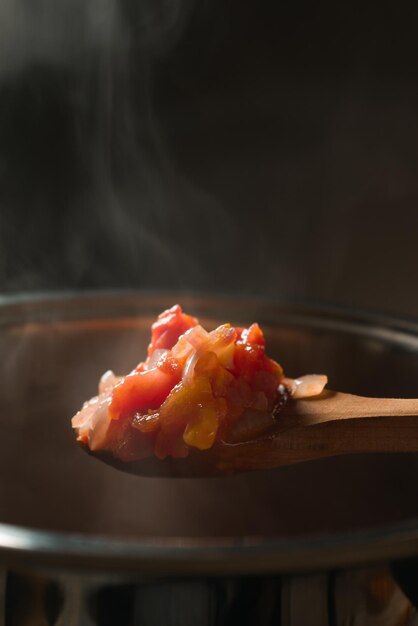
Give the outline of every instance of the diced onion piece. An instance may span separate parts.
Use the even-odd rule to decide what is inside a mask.
[[[224,324],[209,333],[208,341],[205,347],[209,350],[212,351],[220,358],[223,354],[226,351],[233,345],[237,337],[237,333],[235,329],[229,324]]]
[[[99,398],[96,396],[84,403],[82,408],[75,414],[71,421],[72,423],[72,427],[81,430],[87,429],[88,430],[90,422],[94,414],[98,407]]]
[[[192,345],[188,342],[186,336],[182,335],[171,351],[172,355],[179,360],[183,360],[187,358],[194,349],[193,349]]]
[[[173,356],[177,359],[181,361],[188,358],[191,354],[193,352],[205,344],[209,335],[199,324],[184,333],[179,339],[171,351]]]
[[[197,361],[202,355],[206,351],[214,353],[218,358],[220,362],[224,367],[228,367],[232,366],[233,360],[233,353],[235,346],[235,341],[237,334],[235,329],[228,324],[224,324],[207,334],[207,338],[188,358],[183,373],[183,381],[190,382],[194,372],[194,368]],[[197,327],[188,332],[195,331]]]
[[[99,395],[103,394],[103,393],[111,391],[116,384],[120,381],[121,377],[116,377],[112,370],[107,370],[102,376],[99,383]]]
[[[195,373],[199,375],[213,375],[215,371],[219,368],[219,361],[217,357],[214,352],[210,351],[204,351],[197,360],[195,364]]]
[[[163,349],[155,349],[152,354],[150,358],[147,361],[145,367],[146,371],[154,368],[157,367],[158,362],[163,356],[169,352],[169,350]]]
[[[229,369],[233,369],[234,360],[235,342],[234,338],[230,343],[230,344],[225,346],[221,349],[214,353],[218,356],[219,361],[224,368]]]
[[[202,326],[198,325],[185,332],[184,336],[191,345],[196,349],[203,345],[208,340],[209,334],[206,330],[204,330]]]
[[[195,365],[201,354],[201,352],[194,349],[189,356],[186,362],[183,372],[182,380],[186,384],[191,381],[194,371]]]
[[[110,392],[103,393],[99,396],[94,397],[83,405],[83,407],[72,419],[72,426],[77,429],[78,435],[78,439],[82,441],[88,441],[91,450],[99,449],[105,447],[106,437],[110,421],[108,414],[108,407],[110,399]]]
[[[307,375],[294,379],[286,379],[283,381],[286,385],[293,399],[301,399],[320,395],[328,382],[328,377],[325,375]]]
[[[92,451],[106,448],[106,444],[107,434],[111,420],[108,413],[108,407],[110,398],[106,398],[99,406],[93,417],[90,427],[89,440],[89,446]]]

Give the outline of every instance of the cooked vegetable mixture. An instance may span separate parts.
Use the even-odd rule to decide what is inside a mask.
[[[72,419],[72,425],[77,433],[77,438],[93,451],[107,450],[123,461],[139,460],[154,455],[161,459],[168,457],[179,458],[188,456],[191,449],[206,450],[225,437],[251,438],[257,431],[257,426],[277,417],[289,397],[303,397],[320,393],[326,383],[326,377],[310,376],[295,380],[285,379],[281,366],[266,355],[264,335],[257,323],[246,329],[225,324],[208,333],[195,318],[184,313],[178,304],[160,315],[152,326],[147,358],[125,377],[117,377],[110,370],[101,377],[98,395],[85,403],[83,407]]]

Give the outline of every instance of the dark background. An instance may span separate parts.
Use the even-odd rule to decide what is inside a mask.
[[[309,2],[252,0],[97,2],[93,0],[4,0],[0,19],[0,293],[55,289],[126,288],[232,291],[326,302],[417,317],[418,151],[418,11],[411,3]]]

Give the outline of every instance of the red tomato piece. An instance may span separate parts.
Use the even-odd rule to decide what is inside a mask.
[[[111,401],[109,408],[109,413],[112,419],[117,419],[128,414],[156,409],[163,403],[174,386],[179,382],[181,375],[181,370],[176,369],[165,370],[158,368],[142,372],[133,372],[120,381],[113,389]]]
[[[264,349],[263,345],[238,342],[236,345],[234,356],[234,365],[235,371],[238,375],[243,377],[247,380],[251,380],[256,372],[262,369],[264,357]]]
[[[241,335],[241,341],[249,344],[256,345],[265,346],[265,339],[262,331],[260,327],[257,323],[253,323],[248,329],[244,329]]]
[[[152,326],[152,331],[151,342],[148,348],[148,355],[151,356],[155,349],[166,349],[170,350],[176,343],[179,337],[191,328],[199,324],[197,319],[184,313],[179,305],[176,305],[165,311],[158,316],[157,320]]]

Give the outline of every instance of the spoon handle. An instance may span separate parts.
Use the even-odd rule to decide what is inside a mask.
[[[278,417],[276,430],[271,436],[230,446],[223,446],[217,451],[218,466],[226,470],[237,470],[264,469],[332,456],[347,454],[384,452],[389,453],[418,452],[418,399],[396,399],[366,398],[328,391],[315,398],[289,402],[284,414]]]
[[[285,412],[285,418],[290,417],[293,421],[293,426],[297,422],[308,425],[337,420],[356,419],[362,419],[372,417],[389,417],[396,421],[399,416],[418,416],[418,399],[380,398],[371,398],[326,390],[319,396],[288,403]]]

